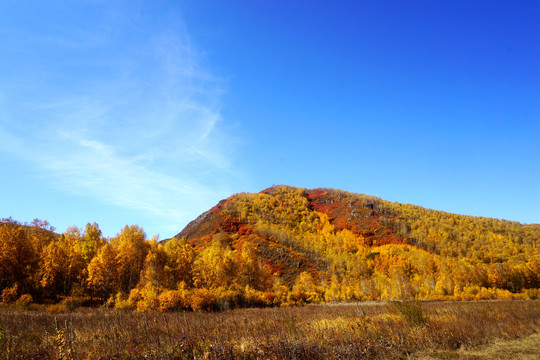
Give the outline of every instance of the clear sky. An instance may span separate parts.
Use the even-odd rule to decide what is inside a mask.
[[[143,225],[148,235],[172,236],[202,212],[235,192],[256,192],[277,183],[305,187],[330,187],[456,213],[508,219],[526,223],[540,223],[540,1],[519,1],[208,1],[48,1],[1,0],[0,8],[0,215],[24,222],[37,218],[46,219],[61,232],[71,225],[82,227],[88,222],[98,222],[106,236],[114,236],[126,223]]]

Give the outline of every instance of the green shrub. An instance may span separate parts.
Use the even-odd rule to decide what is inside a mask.
[[[417,326],[423,325],[428,322],[428,318],[423,309],[420,302],[414,301],[393,301],[393,310],[402,316],[406,323],[410,325]]]

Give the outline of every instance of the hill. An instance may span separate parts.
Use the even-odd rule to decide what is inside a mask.
[[[286,186],[276,186],[254,194],[237,194],[221,202],[186,226],[175,238],[185,238],[198,249],[204,249],[218,237],[232,250],[241,250],[246,243],[256,248],[258,261],[269,266],[272,272],[284,284],[292,288],[302,272],[309,274],[311,282],[320,286],[326,300],[401,298],[470,298],[507,296],[540,286],[538,274],[540,274],[538,244],[540,230],[537,226],[502,220],[452,214],[411,205],[389,202],[375,197],[331,189],[316,189],[308,190]],[[335,288],[331,296],[327,290],[331,287]]]
[[[189,308],[195,310],[249,306],[283,305],[312,302],[406,299],[455,300],[537,298],[540,285],[540,227],[502,220],[453,214],[412,205],[389,202],[375,197],[332,189],[305,189],[287,186],[275,186],[257,193],[240,193],[223,200],[191,222],[176,236],[160,243],[148,239],[143,229],[137,225],[125,226],[113,239],[104,239],[97,224],[88,224],[84,230],[72,227],[63,234],[55,234],[42,222],[30,226],[7,220],[0,224],[0,292],[5,303],[27,295],[36,301],[97,302],[120,308],[173,310]]]

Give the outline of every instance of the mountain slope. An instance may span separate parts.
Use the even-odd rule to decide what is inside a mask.
[[[501,220],[452,214],[411,205],[392,203],[375,197],[330,189],[307,190],[288,186],[276,186],[254,194],[236,194],[225,200],[189,224],[176,237],[184,237],[192,244],[203,250],[218,235],[227,238],[227,246],[240,250],[246,242],[257,248],[260,261],[270,266],[278,278],[288,286],[293,286],[303,272],[309,273],[316,284],[328,283],[331,278],[339,282],[340,291],[346,283],[357,292],[354,296],[364,298],[399,297],[459,297],[466,287],[469,295],[476,296],[482,288],[491,290],[496,298],[497,289],[516,293],[528,288],[538,288],[540,229],[536,226]],[[368,282],[370,289],[359,294],[358,286],[366,288]]]

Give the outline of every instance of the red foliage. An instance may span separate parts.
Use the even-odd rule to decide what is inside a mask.
[[[306,191],[307,197],[311,205],[314,210],[328,215],[330,221],[338,231],[346,229],[360,236],[364,237],[366,245],[372,246],[376,245],[393,244],[399,244],[403,243],[401,238],[386,226],[381,223],[382,215],[378,212],[373,204],[365,203],[351,197],[337,196],[320,189]]]
[[[240,225],[237,232],[239,236],[241,236],[248,235],[253,233],[253,229],[251,226],[243,224],[244,225]]]
[[[241,225],[241,223],[237,218],[231,217],[227,217],[229,218],[222,218],[219,227],[224,231],[228,233],[233,233],[238,232],[239,229]]]

